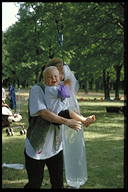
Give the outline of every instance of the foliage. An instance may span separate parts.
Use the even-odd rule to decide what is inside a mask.
[[[123,66],[124,48],[123,44],[124,40],[124,8],[125,4],[122,2],[97,2],[99,3],[92,2],[76,3],[68,2],[64,3],[60,2],[53,3],[33,2],[27,2],[20,4],[18,15],[20,20],[10,27],[8,29],[4,34],[5,38],[4,44],[6,45],[6,50],[8,54],[8,58],[9,66],[7,66],[6,62],[3,62],[3,74],[4,78],[8,77],[8,76],[21,84],[25,82],[28,86],[34,79],[35,83],[38,74],[42,67],[50,58],[58,56],[64,58],[74,72],[81,85],[83,84],[87,85],[87,82],[93,79],[96,81],[103,81],[103,70],[109,73],[110,78],[110,82],[115,83],[117,78],[116,76],[117,72],[114,66]],[[63,33],[64,39],[63,45],[59,46],[57,39],[58,29],[60,33]],[[125,79],[123,72],[121,69],[121,80]]]

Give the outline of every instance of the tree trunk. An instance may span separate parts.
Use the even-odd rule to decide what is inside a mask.
[[[84,82],[85,88],[84,87],[85,93],[88,93],[88,83],[87,72],[85,72],[85,76],[84,80],[85,84]]]
[[[20,85],[20,83],[19,78],[17,78],[17,79],[18,89]]]
[[[89,89],[92,90],[93,88],[93,79],[92,77],[90,82],[89,80]]]
[[[88,93],[88,81],[89,80],[85,79],[85,93]]]
[[[22,83],[23,88],[25,88],[26,81],[25,79]]]
[[[122,65],[119,66],[117,65],[114,67],[116,71],[116,78],[115,91],[115,99],[118,99],[119,97],[120,81],[120,73],[122,66]]]
[[[105,99],[110,99],[109,85],[109,80],[110,76],[109,78],[109,72],[107,72],[107,78],[106,76],[106,72],[104,68],[103,73],[103,79],[104,89]]]
[[[50,38],[49,47],[48,45],[49,49],[49,58],[52,59],[53,59],[54,55],[54,53],[52,53],[51,40]]]
[[[96,87],[95,88],[96,92],[98,92],[99,86],[99,81],[97,79],[96,81],[95,84],[96,82]]]

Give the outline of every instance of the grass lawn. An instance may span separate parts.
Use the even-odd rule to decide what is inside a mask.
[[[78,99],[82,97],[84,100],[79,103],[82,115],[87,116],[92,114],[96,114],[97,119],[95,123],[84,129],[84,134],[86,149],[87,158],[88,178],[87,182],[80,188],[124,188],[124,171],[123,173],[124,165],[124,115],[121,113],[107,113],[105,106],[119,106],[119,107],[124,105],[123,101],[99,101],[99,98],[104,96],[101,94],[91,93],[87,95],[83,93],[78,93],[77,97]],[[24,159],[24,147],[25,135],[20,136],[20,128],[14,128],[14,136],[6,136],[5,127],[2,131],[2,163],[18,163],[25,164]],[[27,174],[25,168],[22,170],[9,169],[4,167],[2,170],[2,188],[23,188],[27,181]],[[25,98],[29,96],[27,91],[21,93],[21,101],[20,112],[23,118],[21,122],[26,128],[28,127],[27,116],[27,102]],[[48,170],[45,166],[45,172],[44,179],[42,184],[42,188],[51,188]],[[64,184],[66,187],[66,181],[64,175]],[[17,126],[17,123],[13,123],[12,126]],[[85,101],[89,97],[91,101]],[[97,100],[93,101],[95,97]],[[113,97],[113,95],[110,96]]]

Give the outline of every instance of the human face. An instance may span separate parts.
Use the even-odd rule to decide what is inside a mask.
[[[55,86],[59,85],[60,81],[60,75],[58,70],[54,68],[50,69],[47,73],[45,77],[45,84],[49,86]]]

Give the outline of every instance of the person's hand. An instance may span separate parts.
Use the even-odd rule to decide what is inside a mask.
[[[68,88],[71,84],[70,79],[68,79],[64,81],[64,86],[65,84]]]
[[[66,124],[67,126],[77,131],[82,129],[81,125],[83,124],[79,121],[74,120],[76,119],[68,119],[67,123]]]

